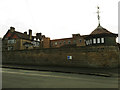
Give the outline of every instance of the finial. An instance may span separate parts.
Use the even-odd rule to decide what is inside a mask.
[[[100,14],[99,10],[99,6],[97,6],[97,12],[96,12],[98,15],[98,26],[100,26],[100,19],[99,12]]]

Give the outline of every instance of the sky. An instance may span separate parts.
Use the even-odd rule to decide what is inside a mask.
[[[101,7],[100,8],[100,20],[101,26],[114,33],[118,33],[118,1],[120,0],[0,0],[0,37],[3,37],[11,26],[15,27],[15,30],[23,33],[26,31],[28,32],[29,29],[32,29],[32,34],[35,35],[36,33],[40,33],[40,32],[47,37],[51,37],[49,38],[52,39],[67,38],[72,37],[72,34],[88,35],[89,34],[98,26],[97,11],[97,6]]]

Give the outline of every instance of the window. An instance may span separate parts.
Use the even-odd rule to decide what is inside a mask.
[[[74,40],[73,43],[76,44],[76,40]]]
[[[66,41],[64,41],[64,44],[66,44]]]
[[[90,45],[90,40],[88,40],[88,44]]]
[[[90,39],[90,44],[92,44],[92,39]]]
[[[69,40],[68,43],[69,44],[72,42]]]
[[[87,39],[86,41],[86,45],[90,44],[89,43]]]
[[[80,43],[82,42],[81,38],[80,41],[79,39]]]
[[[51,43],[51,46],[53,46],[53,43]]]
[[[58,43],[61,45],[61,42]]]
[[[16,40],[12,39],[7,41],[9,42],[7,43],[11,44],[16,43]]]
[[[34,42],[30,42],[32,43],[34,47],[37,47],[41,44],[39,42],[33,41]]]
[[[97,38],[97,43],[100,43],[100,38]]]
[[[13,50],[13,48],[14,47],[10,46],[9,45],[8,50]]]
[[[57,42],[55,42],[55,45],[57,45]]]
[[[96,43],[96,39],[94,37],[93,42],[95,45]]]
[[[104,38],[101,38],[101,43],[104,43]]]
[[[5,38],[5,40],[8,40],[8,38]]]

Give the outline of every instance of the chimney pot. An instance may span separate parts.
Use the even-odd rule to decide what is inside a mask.
[[[24,34],[27,35],[27,32],[25,30]]]
[[[13,32],[15,31],[15,28],[14,27],[10,27],[10,31]]]

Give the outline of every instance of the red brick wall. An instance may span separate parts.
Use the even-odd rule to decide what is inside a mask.
[[[75,38],[67,38],[63,39],[51,40],[51,47],[56,48],[56,47],[60,47],[66,45],[74,45],[75,44],[77,46],[85,46],[85,42],[83,37],[77,37]],[[69,44],[69,42],[70,42],[70,43]]]
[[[50,38],[46,37],[44,38],[43,39],[43,48],[50,48]]]

